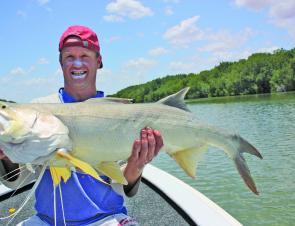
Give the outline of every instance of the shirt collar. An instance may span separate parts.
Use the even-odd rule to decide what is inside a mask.
[[[60,88],[59,91],[59,97],[61,101],[61,102],[66,103],[67,103],[80,102],[78,101],[64,90],[64,88]],[[99,98],[104,97],[104,92],[102,91],[97,91],[95,96],[91,97],[92,98]]]

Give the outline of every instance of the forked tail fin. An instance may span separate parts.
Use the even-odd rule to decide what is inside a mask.
[[[244,158],[242,155],[243,151],[256,156],[260,158],[260,159],[264,158],[262,156],[256,148],[248,142],[239,136],[235,135],[231,137],[234,141],[238,142],[238,151],[236,155],[232,157],[234,161],[237,169],[242,178],[251,191],[257,195],[259,195],[259,192],[258,192],[254,181],[251,176],[250,171]]]
[[[250,171],[244,158],[243,155],[244,152],[254,155],[262,159],[262,157],[258,150],[252,145],[241,137],[237,135],[231,135],[225,134],[221,132],[208,127],[206,129],[206,133],[203,133],[204,137],[202,136],[204,143],[199,143],[199,146],[183,149],[176,151],[171,155],[186,173],[194,179],[196,174],[195,174],[198,162],[200,161],[203,154],[208,149],[207,146],[210,145],[215,146],[224,150],[227,154],[234,162],[238,171],[242,178],[245,183],[252,192],[257,195],[259,194],[254,181],[251,176]]]
[[[249,188],[251,191],[257,195],[259,195],[259,192],[258,192],[254,181],[251,176],[250,171],[244,158],[242,155],[238,155],[234,160],[236,167],[239,173],[243,179],[245,183]]]

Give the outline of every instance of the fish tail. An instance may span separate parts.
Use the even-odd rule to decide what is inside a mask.
[[[250,171],[244,158],[242,155],[237,155],[234,159],[235,164],[238,171],[245,183],[248,187],[254,194],[259,195],[259,192],[258,192],[254,181],[251,176]]]
[[[239,143],[239,153],[247,152],[248,153],[256,156],[260,158],[261,159],[263,159],[262,155],[259,152],[256,148],[244,139],[241,137],[237,135],[233,135],[232,138],[234,140]]]
[[[242,154],[244,152],[254,155],[261,159],[263,158],[262,156],[256,148],[248,142],[239,136],[237,135],[232,135],[232,140],[238,145],[238,149],[235,156],[233,156],[233,159],[236,167],[238,171],[245,183],[254,194],[259,195],[259,193],[257,189],[254,181],[251,176],[250,171],[246,162]]]

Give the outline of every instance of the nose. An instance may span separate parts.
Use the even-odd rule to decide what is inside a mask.
[[[79,59],[75,59],[73,62],[73,66],[77,67],[81,67],[83,64],[81,60]]]

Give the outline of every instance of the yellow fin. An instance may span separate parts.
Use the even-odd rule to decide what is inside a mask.
[[[61,151],[57,151],[58,156],[59,156],[65,159],[71,163],[71,164],[80,169],[85,173],[93,177],[103,183],[109,185],[109,184],[102,179],[101,179],[99,175],[93,167],[89,164],[72,156],[68,153],[66,152],[62,149],[59,150]]]
[[[171,155],[185,172],[191,177],[194,178],[196,177],[196,172],[197,164],[201,159],[202,155],[207,149],[207,145],[201,145],[203,146],[188,148],[189,149],[184,149],[176,152]]]
[[[65,184],[69,178],[70,178],[71,174],[70,170],[68,168],[60,167],[50,167],[50,171],[54,185],[55,187],[60,184],[61,180],[61,177],[63,180]]]
[[[118,183],[126,185],[129,183],[126,180],[120,167],[116,162],[100,162],[97,166],[96,168],[102,173],[110,178],[114,180]]]

